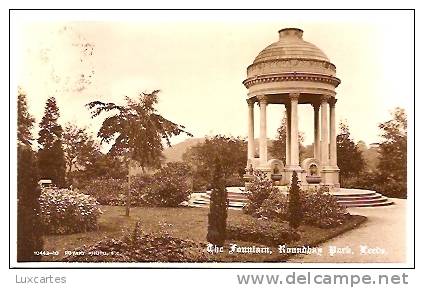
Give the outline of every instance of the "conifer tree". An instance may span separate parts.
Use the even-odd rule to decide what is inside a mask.
[[[210,207],[210,211],[208,215],[208,226],[207,241],[218,246],[223,246],[226,238],[226,223],[228,211],[227,196],[227,191],[226,191],[224,174],[222,170],[222,166],[219,159],[217,157],[214,164],[215,166],[213,177],[213,188],[211,192]]]
[[[25,145],[31,145],[31,141],[33,140],[31,130],[34,124],[35,120],[33,116],[29,114],[27,107],[27,98],[25,92],[21,89],[19,89],[18,96],[17,107],[18,111],[17,132],[17,136],[18,144]]]
[[[289,205],[288,209],[289,223],[290,227],[297,229],[300,225],[302,221],[302,215],[300,199],[300,189],[298,183],[298,179],[297,172],[293,171],[290,190],[289,191]]]
[[[54,184],[59,187],[65,187],[65,171],[66,169],[64,151],[62,145],[62,136],[63,130],[60,124],[58,124],[59,112],[55,98],[52,97],[47,100],[44,115],[39,125],[40,127],[38,142],[40,147],[38,154],[38,166],[41,179],[51,179]]]
[[[40,196],[40,190],[37,184],[37,173],[34,152],[32,151],[31,144],[32,137],[31,132],[35,121],[32,115],[30,115],[27,109],[26,95],[20,89],[18,97],[17,141],[17,234],[17,262],[39,261],[41,257],[33,252],[41,251],[43,248],[42,234],[41,227],[38,215],[39,207],[38,197]]]

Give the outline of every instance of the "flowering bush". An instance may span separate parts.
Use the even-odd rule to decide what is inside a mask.
[[[191,192],[191,185],[190,169],[188,165],[176,162],[174,163],[169,163],[154,174],[154,179],[150,185],[148,185],[144,191],[143,198],[149,205],[163,207],[175,207],[184,201],[188,201]]]
[[[64,189],[43,189],[43,190],[39,198],[40,204],[40,215],[41,223],[45,232],[49,234],[68,234],[88,231],[97,229],[97,221],[99,216],[102,212],[98,206],[98,203],[95,198],[75,191]]]
[[[336,197],[328,193],[328,188],[322,187],[323,188],[302,192],[301,203],[302,211],[303,215],[303,219],[305,223],[323,228],[328,228],[336,226],[342,224],[346,218],[349,214],[346,209],[337,202]]]
[[[288,197],[277,188],[272,186],[272,182],[266,179],[265,173],[255,173],[255,178],[248,194],[248,201],[243,210],[246,214],[259,218],[263,218],[278,222],[289,221],[289,212],[288,210],[289,206]],[[302,216],[302,223],[324,228],[334,227],[343,223],[349,214],[345,208],[339,204],[334,196],[329,193],[328,187],[321,187],[318,189],[313,189],[306,191],[300,190],[300,212]]]
[[[279,192],[278,188],[272,186],[272,181],[268,179],[266,173],[259,171],[254,171],[254,177],[250,187],[249,187],[247,195],[248,200],[246,204],[243,208],[243,212],[250,215],[255,216],[259,216],[258,211],[261,206],[265,200],[269,197],[272,192]]]
[[[267,199],[264,200],[261,206],[257,211],[258,216],[280,222],[287,219],[288,207],[288,199],[287,195],[278,190],[273,190],[270,194]]]

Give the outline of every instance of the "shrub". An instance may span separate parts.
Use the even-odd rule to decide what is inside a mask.
[[[289,243],[300,239],[300,234],[293,230],[288,228],[284,225],[273,221],[260,219],[252,217],[249,217],[237,223],[229,223],[227,226],[227,239],[246,241],[251,242],[258,243],[266,245],[276,245],[284,243]]]
[[[322,228],[327,228],[334,227],[341,224],[345,221],[347,215],[349,215],[345,208],[338,203],[335,197],[328,193],[329,189],[326,187],[321,187],[318,189],[313,189],[306,191],[299,190],[299,210],[295,213],[299,213],[296,217],[296,219],[302,219],[298,223],[299,225],[303,223]],[[263,200],[261,207],[249,215],[256,217],[266,219],[278,222],[290,221],[289,202],[289,198],[282,192],[277,189],[271,192],[267,199]]]
[[[298,179],[297,172],[293,171],[290,190],[289,191],[289,196],[288,215],[288,219],[290,226],[291,227],[297,229],[300,225],[302,221],[302,213],[300,201],[300,189],[298,183]]]
[[[248,200],[246,204],[243,208],[243,212],[250,215],[255,216],[259,216],[258,213],[259,208],[261,207],[263,203],[270,195],[273,191],[277,192],[278,188],[272,186],[272,181],[268,179],[266,173],[259,171],[254,171],[254,177],[250,187],[249,187],[247,195]]]
[[[97,178],[99,179],[94,179],[87,185],[83,189],[84,192],[96,198],[98,202],[102,205],[125,205],[125,194],[126,184],[124,180],[120,179],[107,179]]]
[[[266,200],[264,200],[261,206],[257,211],[258,217],[269,219],[275,221],[281,222],[287,219],[288,209],[288,198],[285,194],[278,190],[273,190]]]
[[[41,223],[47,234],[68,234],[88,231],[97,229],[97,221],[100,214],[102,213],[95,198],[88,195],[65,189],[43,189],[39,199],[40,203],[40,215]]]
[[[373,190],[382,194],[388,197],[401,198],[407,198],[407,183],[398,176],[383,176],[382,173],[370,171],[364,171],[352,177],[345,179],[343,187],[348,188],[357,188],[362,189]]]
[[[181,163],[175,164],[177,163],[169,163],[153,175],[154,179],[151,184],[146,187],[143,194],[143,198],[149,205],[163,207],[175,207],[184,201],[188,201],[191,191],[191,179],[189,173],[190,169],[188,165]]]
[[[213,181],[213,185],[214,187],[211,192],[210,211],[208,215],[208,228],[207,239],[209,242],[218,246],[223,246],[225,241],[226,235],[226,225],[228,209],[227,200],[227,193],[225,185],[225,180],[223,174],[222,167],[218,159],[215,162],[215,167]]]
[[[103,205],[126,206],[126,195],[128,187],[128,183],[126,179],[98,178],[93,180],[81,189],[85,193],[95,197],[100,204]],[[136,175],[131,177],[131,206],[140,206],[146,203],[143,198],[144,191],[153,181],[153,177],[146,175]]]
[[[328,193],[328,188],[322,187],[322,188],[310,191],[302,192],[303,196],[301,202],[303,217],[305,223],[322,228],[328,228],[336,226],[342,224],[345,220],[348,213],[345,207],[342,206],[337,202],[336,197]]]

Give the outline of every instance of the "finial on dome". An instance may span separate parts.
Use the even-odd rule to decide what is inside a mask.
[[[285,28],[280,30],[279,29],[279,33],[280,39],[291,37],[293,37],[297,38],[302,39],[303,35],[303,30],[298,28]]]

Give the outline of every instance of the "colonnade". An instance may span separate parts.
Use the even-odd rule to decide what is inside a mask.
[[[328,168],[337,168],[337,158],[335,106],[337,100],[333,97],[322,95],[316,102],[312,103],[314,112],[314,158],[319,160],[323,169]],[[286,169],[295,170],[300,170],[299,161],[299,142],[298,117],[299,93],[290,93],[289,100],[285,105],[286,127]],[[259,160],[260,166],[265,166],[267,162],[267,105],[269,104],[266,95],[261,95],[256,97],[260,108],[260,122],[259,145]],[[248,99],[248,159],[255,159],[254,130],[254,105],[257,100]]]

